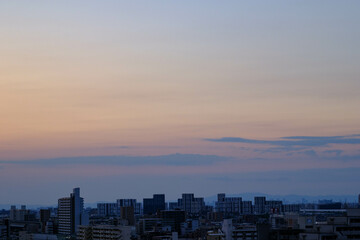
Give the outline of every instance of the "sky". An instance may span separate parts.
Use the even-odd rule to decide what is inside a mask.
[[[247,192],[261,192],[271,194],[358,194],[360,175],[360,30],[360,2],[355,0],[343,1],[323,0],[311,1],[189,1],[101,1],[85,0],[73,1],[17,0],[19,1],[0,1],[0,203],[54,204],[61,197],[67,196],[74,187],[81,187],[85,202],[110,201],[120,198],[138,198],[149,197],[154,193],[166,193],[166,200],[174,200],[184,192],[194,192],[199,196],[209,196],[221,192],[232,194]]]

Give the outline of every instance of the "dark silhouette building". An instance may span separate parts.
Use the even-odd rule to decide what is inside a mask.
[[[164,211],[161,211],[160,216],[162,220],[162,223],[164,227],[169,226],[171,227],[171,231],[180,233],[181,235],[181,223],[185,222],[186,216],[186,215],[185,211],[181,210],[168,210]]]
[[[143,213],[149,215],[155,214],[158,211],[165,210],[165,194],[155,194],[154,193],[153,198],[144,198],[143,201]]]

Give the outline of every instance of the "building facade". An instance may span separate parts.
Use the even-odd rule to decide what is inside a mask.
[[[74,235],[77,231],[77,227],[82,224],[87,224],[88,220],[86,215],[84,211],[84,203],[83,198],[80,197],[80,188],[74,188],[73,191],[70,195],[70,197],[60,198],[58,201],[58,230],[59,234],[68,235]]]
[[[183,210],[188,214],[198,214],[202,212],[204,210],[205,206],[204,198],[195,198],[193,193],[183,193],[181,199],[178,199],[178,204],[179,208]]]
[[[230,215],[238,215],[242,213],[242,198],[240,197],[226,197],[224,193],[220,193],[222,194],[218,194],[218,198],[216,203],[215,204],[215,211],[218,212],[224,213],[225,216]]]

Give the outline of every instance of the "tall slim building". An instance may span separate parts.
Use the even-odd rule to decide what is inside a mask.
[[[72,194],[71,192],[70,197],[60,198],[58,201],[58,230],[59,234],[68,235],[72,235],[76,233],[79,225],[87,224],[86,218],[86,214],[84,214],[83,200],[80,196],[80,188],[74,188]]]
[[[254,213],[257,214],[264,214],[266,211],[265,206],[266,208],[266,197],[254,197]]]
[[[44,233],[46,232],[46,227],[47,223],[50,219],[51,214],[50,209],[40,209],[39,213],[41,226],[41,232]]]
[[[252,214],[253,212],[252,201],[242,201],[242,214],[246,215],[247,214]]]
[[[50,209],[40,209],[39,214],[40,218],[40,222],[45,223],[43,222],[47,222],[50,218],[51,214]]]
[[[59,221],[58,229],[58,233],[66,235],[70,235],[74,232],[73,228],[72,213],[72,201],[70,197],[66,197],[64,198],[60,198],[58,201],[58,223]]]

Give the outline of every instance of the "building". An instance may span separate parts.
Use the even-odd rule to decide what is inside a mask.
[[[72,199],[69,197],[65,197],[67,198],[62,198],[58,200],[58,223],[59,221],[58,229],[59,234],[70,235],[75,231],[72,217],[73,213],[72,212]]]
[[[79,226],[79,230],[77,233],[77,239],[80,240],[129,240],[131,237],[131,227],[125,226],[102,225],[90,226],[81,226],[83,225]]]
[[[50,209],[40,209],[39,214],[41,226],[41,232],[44,233],[46,232],[46,227],[47,223],[50,219],[51,214]]]
[[[256,240],[258,239],[257,235],[257,231],[256,226],[248,225],[242,225],[244,226],[239,226],[233,229],[232,234],[232,240]]]
[[[334,202],[330,201],[330,202],[319,203],[317,206],[317,209],[341,209],[342,204],[340,203],[342,202]]]
[[[11,206],[10,213],[10,221],[24,221],[28,220],[27,218],[29,214],[29,210],[27,210],[25,205],[23,205],[22,204],[21,209],[17,209],[16,206]]]
[[[233,226],[232,219],[224,219],[222,223],[222,229],[221,229],[225,236],[225,240],[232,240],[232,236],[234,227]]]
[[[19,240],[58,240],[58,237],[56,235],[50,234],[45,234],[31,233],[21,232],[19,238]]]
[[[300,212],[300,209],[301,205],[299,204],[284,204],[283,207],[283,212],[285,213],[289,213],[291,212],[296,213]]]
[[[282,201],[276,201],[272,200],[270,201],[266,201],[265,212],[268,213],[280,213],[282,210],[283,206]]]
[[[121,207],[133,207],[134,209],[134,214],[136,215],[140,215],[142,214],[141,209],[141,203],[137,203],[137,200],[135,199],[118,199],[116,205],[117,203],[117,215],[120,216],[121,214]]]
[[[360,209],[348,209],[341,215],[342,211],[334,211],[334,216],[328,216],[325,221],[316,221],[316,216],[307,214],[299,217],[299,228],[304,231],[299,234],[300,239],[314,240],[321,239],[319,240],[336,239],[360,239]],[[325,211],[317,210],[317,216],[323,212],[331,212],[329,211]]]
[[[164,210],[163,212],[162,210],[160,216],[162,220],[162,225],[165,227],[169,226],[170,227],[172,232],[176,232],[179,234],[181,234],[181,224],[184,223],[186,218],[184,217],[186,216],[185,211],[179,210]]]
[[[142,215],[143,214],[142,209],[142,204],[139,202],[137,202],[135,207],[134,210],[134,214],[137,215]]]
[[[72,194],[71,192],[70,197],[60,198],[58,201],[58,230],[59,234],[68,235],[72,235],[76,233],[78,225],[84,225],[88,224],[88,215],[84,212],[83,203],[83,198],[80,197],[80,188],[74,188]]]
[[[140,236],[149,232],[153,232],[160,226],[162,226],[162,222],[161,219],[157,218],[143,218],[139,220],[139,224],[137,228],[138,233]]]
[[[186,219],[185,222],[181,223],[181,235],[184,235],[191,234],[200,229],[200,223],[199,219]]]
[[[168,210],[172,210],[179,209],[178,202],[169,202],[168,205]]]
[[[50,218],[51,214],[50,209],[40,209],[39,213],[40,221],[41,222],[43,223],[48,221]]]
[[[132,206],[122,206],[120,210],[121,214],[121,216],[120,214],[121,219],[127,220],[128,224],[129,225],[134,226],[135,224],[134,207]]]
[[[179,208],[183,210],[188,214],[192,215],[196,214],[195,215],[199,214],[204,210],[205,206],[204,198],[195,198],[193,193],[183,193],[181,199],[178,199],[178,204]]]
[[[257,214],[264,214],[266,211],[266,197],[254,197],[254,213]]]
[[[218,193],[218,198],[216,203],[215,204],[215,211],[224,213],[225,216],[232,215],[238,215],[242,213],[242,198],[240,197],[225,197],[225,194],[223,193],[219,194]]]
[[[242,209],[241,213],[245,215],[249,215],[253,213],[253,210],[252,201],[242,201]]]
[[[7,238],[8,232],[8,226],[4,225],[0,225],[0,240],[5,240],[9,239]]]
[[[224,240],[225,235],[224,234],[219,228],[217,231],[211,230],[207,232],[206,240]]]
[[[163,194],[155,194],[154,193],[153,198],[144,198],[143,201],[143,213],[149,215],[151,215],[157,213],[158,211],[165,210],[166,206],[165,201],[165,195]]]
[[[45,230],[44,232],[48,234],[54,234],[55,231],[54,226],[55,225],[53,221],[47,221],[46,223]]]
[[[116,216],[117,214],[117,203],[98,203],[97,206],[97,212],[99,216],[104,216],[102,217],[109,216]]]

